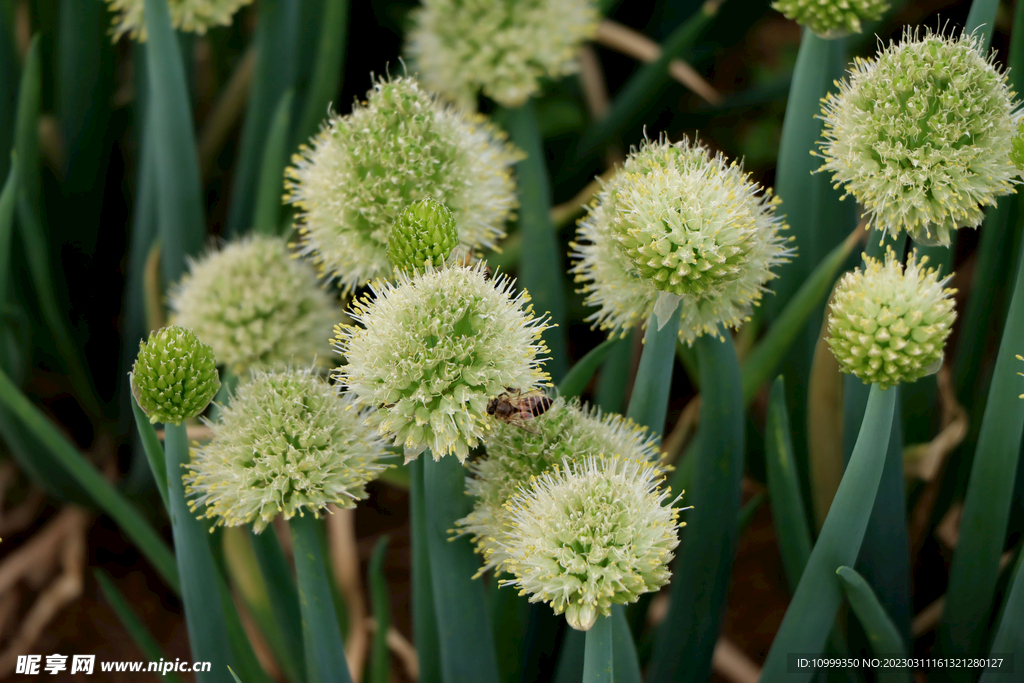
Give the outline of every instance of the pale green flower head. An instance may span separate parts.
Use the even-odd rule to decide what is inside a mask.
[[[942,362],[944,345],[956,316],[952,296],[956,290],[943,288],[952,276],[939,280],[937,270],[923,267],[928,257],[918,262],[915,254],[910,255],[905,270],[890,248],[883,262],[867,257],[865,267],[845,274],[836,289],[828,323],[828,342],[843,372],[853,374],[866,383],[877,384],[883,389],[913,381],[937,371]]]
[[[508,559],[504,566],[516,577],[501,584],[515,586],[533,602],[548,602],[556,614],[564,613],[570,627],[585,631],[591,628],[599,615],[609,616],[612,605],[634,603],[641,594],[657,590],[669,581],[673,552],[679,543],[677,534],[679,510],[664,504],[670,493],[658,487],[664,477],[652,463],[616,458],[592,458],[545,473],[520,489],[508,505],[513,524],[507,538]]]
[[[236,12],[243,6],[250,4],[253,0],[168,0],[168,7],[173,28],[186,32],[204,34],[210,28],[230,25]],[[115,42],[127,33],[134,40],[145,42],[147,38],[144,15],[145,0],[107,0],[107,4],[114,17],[112,31]]]
[[[719,326],[736,327],[748,318],[752,306],[760,302],[766,283],[775,277],[771,269],[792,254],[780,232],[787,227],[775,213],[777,201],[744,173],[741,166],[685,138],[676,144],[664,139],[645,142],[639,150],[633,150],[622,169],[605,184],[579,225],[574,250],[576,281],[582,283],[587,303],[600,309],[589,317],[603,329],[623,332],[646,321],[652,312],[658,312],[659,323],[681,305],[680,339],[690,344],[701,334],[717,334]]]
[[[483,117],[464,115],[460,110],[442,104],[409,77],[378,81],[364,104],[357,104],[351,114],[343,117],[332,115],[312,141],[293,157],[293,165],[287,170],[288,201],[299,209],[302,254],[312,257],[326,276],[350,290],[378,277],[390,277],[392,269],[388,256],[388,238],[393,225],[410,205],[427,197],[445,205],[453,215],[461,244],[471,250],[494,246],[517,203],[511,169],[520,156]]]
[[[365,423],[365,414],[354,408],[352,400],[339,396],[337,390],[310,370],[288,370],[271,372],[255,372],[249,381],[239,386],[229,405],[222,407],[220,421],[210,424],[214,438],[195,452],[185,479],[192,511],[205,507],[202,515],[219,525],[234,526],[253,523],[256,533],[264,530],[279,513],[286,519],[306,513],[318,515],[330,504],[349,509],[366,497],[365,484],[387,467],[380,461],[386,454],[384,443]]]
[[[424,199],[410,205],[397,220],[391,231],[388,244],[388,256],[395,269],[411,274],[423,272],[427,264],[435,269],[441,267],[458,243],[458,233],[452,213],[442,204],[432,199]]]
[[[576,72],[576,56],[583,43],[594,35],[601,15],[594,0],[424,0],[422,7],[414,13],[414,26],[409,35],[406,51],[425,86],[470,109],[475,109],[479,91],[506,107],[519,107],[540,90],[542,79],[556,78]]]
[[[839,83],[839,92],[830,94],[823,103],[824,141],[820,142],[823,169],[832,172],[836,186],[842,186],[868,211],[873,227],[895,235],[904,230],[920,245],[950,245],[950,231],[982,224],[985,206],[994,205],[997,197],[1013,193],[1017,172],[1010,155],[1018,114],[1006,78],[984,54],[979,38],[973,34],[955,38],[927,32],[922,38],[916,29],[906,31],[900,44],[891,44],[873,60],[856,59],[848,77]]]
[[[823,38],[839,38],[849,34],[857,34],[862,32],[862,22],[879,20],[890,7],[890,0],[777,0],[771,6],[787,18],[793,20],[806,27]]]
[[[283,367],[291,364],[308,365],[319,359],[322,363],[330,354],[329,340],[333,324],[341,315],[340,307],[319,284],[313,270],[290,254],[285,241],[276,237],[252,236],[228,244],[189,264],[190,270],[170,292],[170,306],[174,322],[192,328],[198,337],[213,347],[218,359],[238,376],[256,367]]]
[[[456,266],[411,277],[400,272],[395,283],[374,282],[371,286],[372,294],[355,301],[351,315],[358,325],[337,325],[335,348],[348,362],[335,371],[339,382],[354,396],[357,404],[374,407],[367,420],[405,450],[407,459],[412,459],[429,447],[435,460],[453,453],[463,462],[495,420],[486,414],[487,401],[512,387],[526,392],[545,383],[549,377],[539,368],[547,349],[539,337],[548,326],[545,319],[535,317],[526,292],[515,294],[513,281],[501,276],[489,280],[481,267]]]
[[[506,550],[512,523],[506,504],[521,485],[561,464],[579,463],[590,457],[614,457],[641,462],[656,462],[660,456],[657,437],[631,420],[617,414],[603,414],[598,410],[582,406],[578,400],[567,401],[558,397],[543,415],[532,419],[524,426],[503,423],[497,420],[485,440],[488,457],[469,463],[470,476],[466,479],[466,490],[474,499],[474,510],[456,523],[460,533],[470,533],[477,552],[483,557],[482,573],[492,569],[502,571],[502,565],[509,557]]]
[[[153,423],[178,424],[201,413],[215,396],[220,386],[216,358],[211,347],[201,342],[191,330],[172,325],[151,333],[147,341],[142,341],[130,378],[130,385],[136,401]]]

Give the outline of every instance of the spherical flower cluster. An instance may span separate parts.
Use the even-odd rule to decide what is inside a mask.
[[[849,75],[823,103],[824,139],[820,144],[824,170],[830,170],[837,185],[842,185],[868,210],[875,228],[894,233],[904,230],[919,244],[950,245],[950,232],[960,227],[977,227],[983,221],[983,206],[994,205],[997,197],[1012,193],[1017,171],[1009,155],[1017,114],[1006,78],[983,53],[980,38],[970,34],[955,38],[907,31],[901,44],[892,44],[874,60],[857,59]]]
[[[193,511],[205,505],[204,516],[229,526],[253,523],[256,531],[261,531],[280,513],[287,519],[304,512],[318,514],[330,503],[346,509],[366,497],[365,484],[386,467],[379,460],[385,455],[384,444],[371,428],[364,426],[365,414],[353,409],[351,400],[340,397],[336,389],[310,371],[255,372],[250,381],[239,386],[229,405],[222,408],[220,422],[211,424],[213,439],[196,451],[185,480]]]
[[[452,214],[444,205],[431,199],[424,199],[409,206],[401,215],[392,228],[388,243],[388,256],[395,269],[411,274],[420,273],[425,270],[425,263],[435,268],[441,267],[458,243],[458,231]]]
[[[501,139],[502,134],[478,117],[468,118],[455,109],[442,105],[410,78],[397,78],[378,82],[368,95],[368,101],[344,117],[332,116],[310,144],[293,157],[293,166],[287,170],[288,201],[299,207],[303,253],[315,259],[323,273],[349,290],[377,277],[389,277],[392,269],[387,253],[388,238],[393,224],[412,203],[429,197],[447,206],[453,214],[461,243],[470,249],[493,246],[517,201],[510,168],[521,157]]]
[[[475,499],[473,512],[457,522],[460,532],[471,534],[474,544],[485,561],[480,573],[493,568],[502,572],[502,565],[509,557],[505,549],[512,521],[505,505],[521,484],[552,469],[555,465],[581,462],[589,457],[613,457],[641,462],[656,462],[659,456],[656,436],[621,415],[606,414],[580,405],[577,400],[568,401],[558,397],[543,415],[532,419],[524,426],[497,422],[485,441],[488,457],[469,463],[471,475],[467,480],[466,491]]]
[[[213,347],[218,359],[237,375],[259,366],[282,367],[292,363],[307,365],[327,358],[330,350],[329,341],[332,326],[341,316],[341,309],[319,285],[312,269],[292,257],[284,241],[275,237],[253,236],[227,245],[190,264],[190,272],[171,290],[170,305],[174,321],[195,331],[198,337]]]
[[[583,283],[587,303],[600,307],[590,318],[603,328],[623,331],[647,320],[648,316],[667,302],[668,313],[681,304],[680,338],[690,344],[700,334],[715,334],[719,325],[738,327],[762,296],[765,283],[775,277],[770,269],[791,254],[780,233],[786,226],[775,214],[776,201],[748,177],[739,166],[686,139],[673,144],[662,138],[633,151],[620,171],[602,187],[598,200],[578,226],[578,243],[573,243],[576,280]]]
[[[514,496],[508,506],[513,522],[506,546],[510,559],[504,564],[516,578],[502,584],[518,586],[534,602],[549,602],[556,614],[565,613],[568,624],[578,630],[588,630],[600,615],[610,615],[611,605],[635,602],[641,594],[656,590],[667,583],[671,574],[668,566],[678,543],[678,510],[663,504],[670,493],[658,487],[663,477],[654,464],[617,458],[592,458],[542,475]]]
[[[516,0],[512,2],[496,2],[492,0],[425,0],[422,8],[414,14],[415,25],[409,36],[407,51],[426,86],[469,108],[475,108],[477,95],[480,91],[500,104],[510,107],[519,106],[540,90],[540,79],[560,77],[576,71],[576,56],[582,43],[594,35],[600,15],[594,0]]]
[[[148,340],[142,342],[129,380],[135,400],[153,423],[178,424],[201,413],[215,396],[220,386],[214,353],[211,347],[201,342],[192,331],[178,326],[170,326],[151,333]]]
[[[548,327],[544,319],[535,317],[525,293],[513,294],[514,282],[501,276],[489,281],[481,266],[437,269],[412,278],[400,272],[394,284],[378,282],[370,286],[373,294],[356,301],[351,315],[360,325],[337,325],[335,347],[348,361],[335,372],[338,379],[360,404],[378,408],[369,415],[369,421],[403,447],[409,460],[429,446],[435,459],[452,452],[463,462],[494,420],[485,414],[488,401],[512,387],[526,392],[547,381],[547,375],[538,368],[547,350],[539,336]]]
[[[956,290],[943,288],[951,276],[940,280],[936,270],[923,268],[927,258],[918,263],[912,254],[904,269],[890,248],[883,263],[867,257],[865,267],[844,275],[836,290],[828,323],[828,342],[843,372],[855,375],[866,383],[877,384],[883,389],[920,378],[935,371],[942,360],[944,345],[956,316],[952,296]]]
[[[168,7],[173,28],[187,32],[203,34],[210,28],[231,25],[234,14],[242,7],[252,2],[252,0],[168,0]],[[127,33],[133,39],[143,42],[147,39],[144,15],[144,0],[107,0],[110,11],[115,14],[112,31],[115,42]]]
[[[773,8],[824,38],[837,38],[850,34],[862,33],[862,21],[872,21],[880,19],[890,6],[889,0],[777,0],[772,4]]]

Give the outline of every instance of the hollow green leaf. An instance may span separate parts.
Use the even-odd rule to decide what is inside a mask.
[[[771,503],[773,520],[782,560],[791,589],[796,589],[811,552],[812,544],[811,534],[806,515],[795,462],[788,413],[785,402],[785,389],[783,376],[779,376],[772,385],[768,406],[765,441],[767,480]]]
[[[9,7],[0,8],[0,175],[6,177],[9,171],[7,153],[13,146],[16,112],[16,96],[19,78],[19,67],[13,41],[13,22]]]
[[[277,623],[286,654],[282,655],[282,667],[286,670],[294,670],[293,681],[305,681],[305,663],[302,638],[302,632],[298,593],[289,563],[273,530],[269,529],[259,534],[254,533],[250,527],[248,531],[252,549],[265,585],[274,589],[266,592],[274,619]]]
[[[251,533],[251,527],[228,527],[220,531],[225,569],[230,578],[231,586],[240,597],[271,651],[275,660],[288,680],[300,681],[305,678],[298,666],[303,660],[301,637],[301,622],[297,615],[298,609],[297,597],[294,605],[296,616],[294,623],[295,633],[286,632],[293,625],[279,618],[273,604],[286,589],[284,582],[279,586],[276,582],[268,582],[256,555],[253,539],[262,536],[276,540],[276,534],[271,529],[260,535]],[[236,649],[236,658],[239,662],[248,660]],[[289,572],[287,579],[294,594],[294,585]],[[293,638],[297,643],[297,650],[291,650]],[[239,646],[243,644],[239,638]]]
[[[1024,652],[1024,572],[1020,571],[1024,563],[1024,552],[1019,552],[1010,587],[1002,609],[1002,613],[991,644],[990,657],[1002,656],[1007,654]],[[990,666],[982,675],[979,683],[996,683],[1007,679],[1005,672]]]
[[[128,634],[146,657],[149,661],[169,660],[165,655],[160,646],[144,622],[140,619],[121,593],[103,570],[95,569],[93,574],[99,585],[104,596]],[[180,678],[172,671],[162,674],[163,678],[174,683],[180,683]]]
[[[866,410],[854,451],[796,590],[771,647],[762,671],[761,683],[791,683],[811,680],[813,670],[789,673],[787,662],[788,653],[818,653],[823,649],[842,599],[841,590],[834,572],[841,566],[853,566],[858,554],[881,478],[894,414],[896,392],[880,390],[877,386],[872,386]]]
[[[262,0],[259,6],[257,27],[254,39],[257,49],[256,63],[241,135],[240,147],[230,199],[227,222],[229,234],[236,235],[244,233],[250,228],[257,201],[257,187],[260,164],[278,103],[283,95],[293,86],[296,72],[300,3],[289,0]]]
[[[428,532],[424,486],[424,459],[422,455],[407,466],[410,473],[410,518],[412,561],[412,607],[413,633],[420,669],[420,683],[442,683],[439,645],[427,536]]]
[[[614,629],[612,616],[599,616],[593,626],[586,633],[582,683],[612,683],[614,679],[613,637]]]
[[[207,525],[198,519],[190,509],[185,494],[183,477],[185,465],[190,462],[188,437],[185,425],[165,424],[165,451],[169,506],[178,572],[181,578],[181,595],[191,651],[193,660],[212,662],[211,671],[197,674],[198,683],[213,683],[227,680],[227,666],[235,664],[219,582],[223,580],[213,558]]]
[[[316,133],[321,122],[326,118],[328,108],[334,100],[340,88],[343,77],[348,33],[349,11],[349,0],[325,0],[323,5],[324,9],[320,24],[320,33],[317,43],[317,52],[310,83],[306,93],[303,108],[296,131],[298,143],[304,143]]]
[[[626,415],[640,425],[647,427],[653,434],[661,436],[664,429],[672,378],[681,312],[681,305],[677,307],[663,327],[659,330],[657,318],[652,314],[646,329],[643,348]]]
[[[999,562],[1005,542],[1024,423],[1024,401],[1019,400],[1020,382],[1016,374],[1020,363],[1014,356],[1021,351],[1020,341],[1024,336],[1024,277],[1019,266],[1024,252],[1018,255],[1018,268],[1009,312],[995,361],[995,368],[980,429],[961,519],[959,539],[952,562],[945,606],[940,629],[940,644],[944,655],[969,656],[977,654],[992,607]],[[958,678],[967,675],[952,671],[951,676]]]
[[[864,577],[849,566],[840,566],[836,572],[846,597],[868,637],[874,655],[906,657],[907,652],[906,644],[897,627]],[[879,667],[876,672],[876,680],[880,683],[910,683],[911,679],[909,668],[901,668]]]
[[[307,683],[351,683],[338,617],[335,609],[318,528],[319,521],[311,514],[292,516],[290,525],[296,570],[307,676]]]
[[[827,254],[807,277],[774,320],[765,335],[753,348],[744,361],[741,369],[742,389],[745,404],[749,404],[763,383],[775,373],[793,344],[807,324],[815,310],[821,307],[832,288],[843,265],[849,257],[857,243],[857,233],[851,233],[846,239]]]
[[[372,608],[376,625],[371,651],[369,683],[390,683],[389,650],[386,637],[390,624],[390,611],[388,586],[383,571],[383,564],[389,540],[386,535],[379,539],[372,554],[368,568]]]
[[[147,106],[151,112],[148,121],[153,127],[152,140],[158,187],[157,198],[158,224],[161,246],[161,275],[165,284],[177,282],[185,271],[187,256],[197,255],[203,250],[205,239],[205,222],[192,115],[184,65],[171,23],[167,0],[145,0],[145,20],[148,37],[146,43],[146,66],[150,91]]]
[[[596,388],[595,403],[605,412],[622,413],[630,377],[633,341],[634,335],[642,332],[635,330],[624,338],[615,341],[613,348],[609,351],[601,370]]]
[[[505,110],[505,123],[512,143],[526,153],[526,158],[516,164],[516,172],[520,198],[518,222],[523,241],[530,246],[530,257],[520,261],[518,284],[531,295],[535,309],[541,314],[547,313],[555,327],[545,331],[543,338],[551,352],[551,359],[544,366],[555,382],[560,382],[568,367],[568,354],[566,338],[566,312],[561,248],[550,215],[551,201],[550,184],[542,138],[534,104],[529,102],[518,108]]]
[[[11,252],[15,209],[17,205],[18,183],[18,167],[16,155],[12,154],[9,168],[0,197],[0,302],[6,304],[8,300],[7,288],[10,275]]]
[[[997,12],[999,5],[998,0],[973,0],[963,29],[965,34],[975,33],[981,40],[982,51],[987,52],[991,44]]]
[[[148,461],[165,509],[170,510],[165,459],[165,454],[154,427],[133,396],[131,396],[131,403],[136,426],[141,440],[145,455]]]
[[[582,139],[578,156],[582,158],[592,153],[603,143],[639,120],[656,100],[670,79],[668,68],[671,61],[685,53],[704,32],[718,13],[722,0],[711,0],[706,2],[689,19],[678,26],[662,43],[659,57],[643,66],[622,88],[615,98],[607,115],[595,123]]]
[[[694,506],[684,514],[687,528],[677,553],[678,557],[670,590],[670,610],[658,631],[652,663],[652,682],[659,683],[705,680],[710,676],[711,660],[721,623],[738,534],[736,521],[740,505],[744,455],[744,415],[738,363],[731,336],[726,334],[723,339],[705,334],[696,340],[699,370],[702,381],[701,427],[698,432],[696,449],[690,457],[695,457],[693,490],[681,503]]]
[[[280,98],[272,120],[263,153],[256,200],[256,209],[253,224],[254,233],[268,235],[276,235],[279,229],[282,201],[284,169],[288,158],[288,147],[291,105],[293,97],[292,91],[288,90]]]
[[[424,461],[423,471],[425,510],[429,511],[425,526],[442,674],[445,683],[497,683],[499,679],[496,655],[491,637],[492,629],[486,606],[486,595],[482,582],[472,578],[479,569],[479,560],[468,537],[450,539],[450,530],[455,527],[455,521],[468,514],[472,506],[465,492],[466,469],[450,454],[435,462],[428,451],[418,457]],[[473,647],[467,648],[466,643],[473,643]]]
[[[618,341],[617,339],[607,339],[589,352],[581,359],[565,374],[558,387],[558,394],[563,397],[570,398],[579,396],[587,386],[594,374]]]
[[[141,513],[86,460],[59,430],[55,429],[46,417],[41,414],[10,380],[6,373],[0,370],[0,401],[11,413],[83,489],[97,506],[113,519],[146,557],[171,588],[177,591],[179,586],[174,557],[160,536],[149,524]]]

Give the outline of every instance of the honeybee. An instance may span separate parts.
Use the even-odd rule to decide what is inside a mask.
[[[513,424],[524,429],[527,421],[542,415],[552,406],[552,399],[540,390],[534,390],[524,393],[519,389],[514,389],[506,387],[506,391],[488,402],[487,409],[488,414],[508,424]]]

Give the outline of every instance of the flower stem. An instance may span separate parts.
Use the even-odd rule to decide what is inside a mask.
[[[613,621],[612,616],[600,616],[590,630],[586,632],[583,674],[582,683],[612,683],[614,670],[612,641]]]

